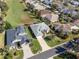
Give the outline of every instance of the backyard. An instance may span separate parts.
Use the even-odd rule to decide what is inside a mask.
[[[6,1],[8,5],[9,9],[7,13],[7,15],[4,20],[8,21],[13,27],[17,27],[16,26],[23,23],[24,22],[25,23],[26,21],[26,25],[28,23],[32,23],[38,20],[33,20],[34,17],[30,14],[27,14],[29,13],[24,11],[25,7],[23,3],[20,2],[20,0],[6,0]]]

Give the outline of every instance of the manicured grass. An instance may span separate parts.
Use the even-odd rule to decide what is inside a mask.
[[[33,39],[30,46],[32,51],[34,54],[42,50],[41,46],[40,46],[38,41],[36,40],[38,39]]]
[[[28,27],[26,27],[26,33],[28,33],[28,36],[31,40],[30,46],[31,50],[34,54],[37,53],[37,52],[42,50],[42,49],[39,43],[36,38],[33,38],[33,37],[30,30],[29,31]]]
[[[58,45],[62,43],[67,42],[73,39],[73,38],[79,36],[77,35],[75,36],[73,35],[71,33],[67,39],[62,39],[56,36],[52,37],[54,38],[49,39],[45,39],[46,43],[51,47]]]
[[[55,46],[56,45],[61,44],[61,42],[60,37],[59,39],[56,35],[54,38],[53,36],[53,39],[48,40],[50,39],[45,39],[46,43],[51,47]]]
[[[64,59],[64,58],[57,56],[52,59]]]
[[[4,37],[3,33],[0,33],[0,48],[4,48]]]
[[[66,53],[63,53],[59,55],[54,57],[54,59],[77,59],[76,55],[72,53],[64,52]]]

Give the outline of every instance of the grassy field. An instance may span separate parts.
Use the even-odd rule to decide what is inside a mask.
[[[22,24],[22,22],[27,23],[30,23],[28,22],[33,23],[31,22],[36,21],[38,20],[33,20],[32,15],[31,15],[26,12],[24,12],[25,6],[23,5],[24,4],[19,1],[21,0],[6,0],[8,5],[9,9],[7,13],[7,15],[4,20],[6,20],[14,27],[15,27],[19,24]],[[22,20],[23,20],[24,21],[22,21]]]
[[[0,33],[0,48],[3,48],[4,46],[4,37],[3,33]]]
[[[18,0],[6,0],[8,5],[9,9],[7,13],[7,17],[5,17],[5,21],[6,20],[13,26],[15,26],[21,23],[21,17],[23,14],[23,12],[24,6],[18,2],[21,2]]]

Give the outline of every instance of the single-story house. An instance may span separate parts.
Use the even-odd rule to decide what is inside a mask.
[[[77,6],[79,6],[79,2],[77,1],[71,1],[71,4]]]
[[[39,36],[43,37],[44,35],[44,33],[48,33],[50,30],[51,29],[47,26],[49,25],[46,25],[43,21],[42,23],[36,24],[34,24],[30,25],[30,27],[36,37],[40,37]]]
[[[71,27],[71,31],[74,30],[79,30],[79,27],[75,25]]]
[[[58,31],[69,32],[71,31],[71,25],[70,24],[66,24],[56,23],[54,25],[54,30]]]
[[[71,30],[71,25],[69,24],[62,24],[63,26],[63,31],[65,31],[70,32]]]
[[[12,46],[13,44],[12,43],[15,39],[15,31],[16,33],[15,29],[10,29],[6,31],[5,34],[5,45]]]
[[[46,8],[46,7],[39,3],[35,3],[33,4],[36,10],[40,11],[41,10],[45,10]]]
[[[79,19],[78,19],[74,21],[73,24],[79,27]]]
[[[25,43],[28,43],[29,41],[24,29],[24,26],[19,26],[14,29],[10,29],[5,32],[5,45],[12,46],[12,47],[16,47],[17,46],[17,42],[18,43],[21,45]]]
[[[25,1],[26,5],[28,2],[29,4],[34,6],[34,9],[38,10],[38,11],[46,9],[46,7],[41,3],[38,2],[40,1],[31,0],[27,0]]]
[[[39,12],[40,16],[40,17],[45,18],[46,21],[46,19],[49,20],[51,22],[57,22],[59,17],[57,14],[50,12],[52,11],[46,10],[42,10]]]
[[[51,5],[53,1],[54,0],[41,0],[41,2],[45,3],[43,4]]]

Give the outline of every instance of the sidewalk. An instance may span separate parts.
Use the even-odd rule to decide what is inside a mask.
[[[55,59],[53,57],[49,57],[51,58],[47,58],[50,59]]]

